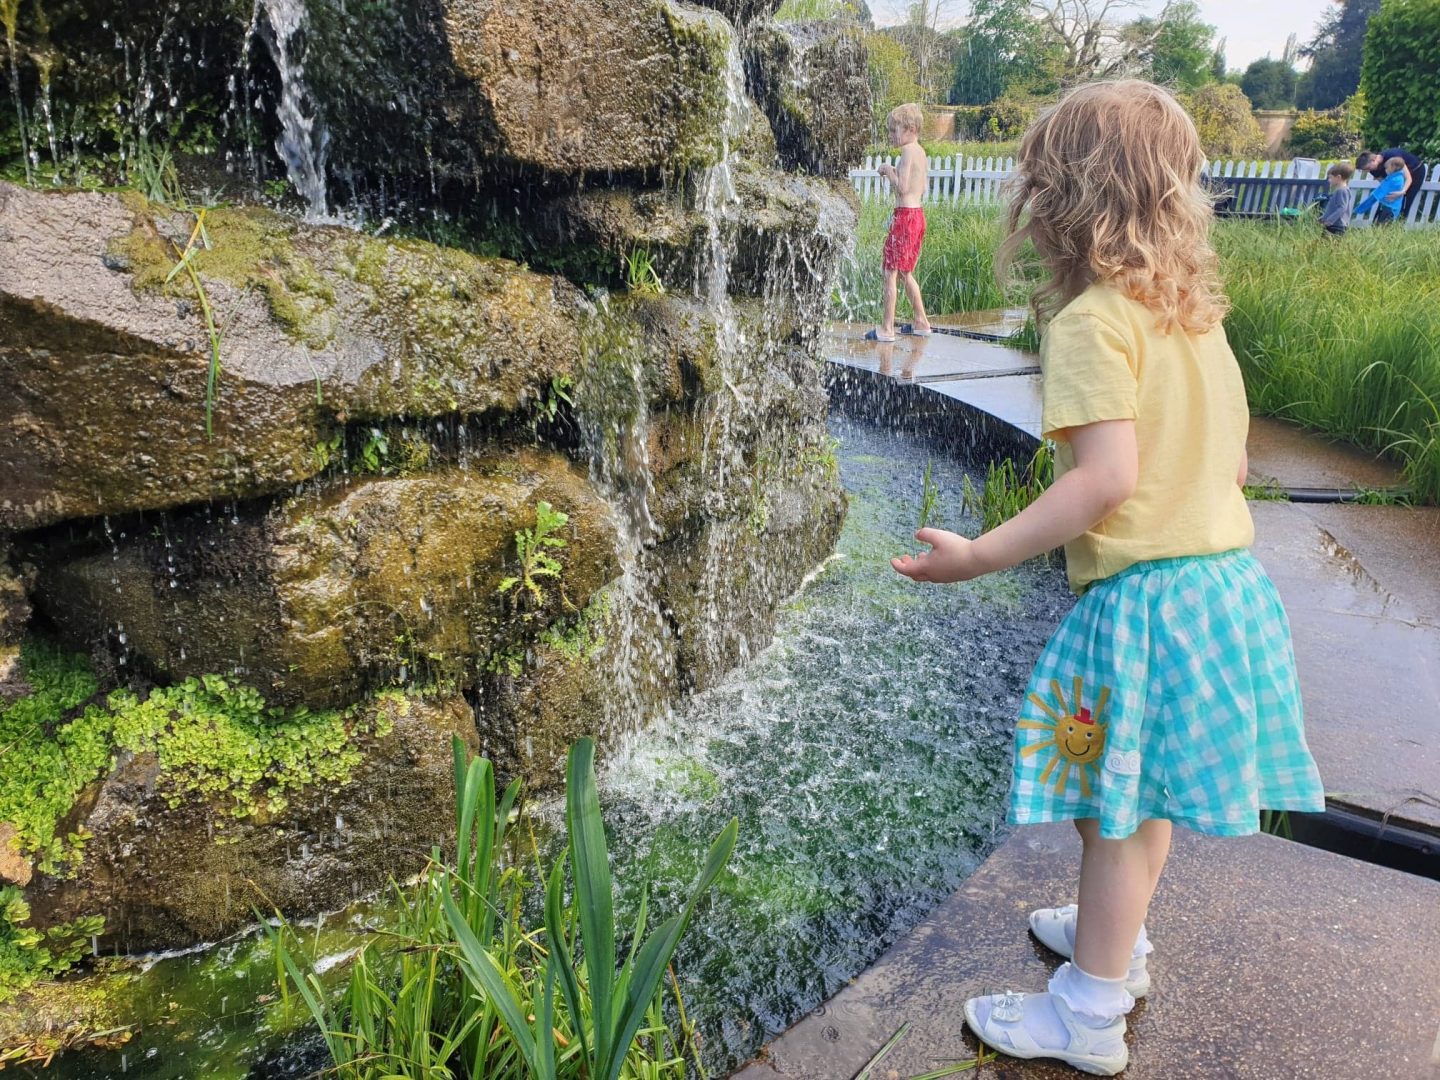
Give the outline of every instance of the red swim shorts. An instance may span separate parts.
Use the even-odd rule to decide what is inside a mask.
[[[913,271],[917,263],[925,231],[925,219],[923,209],[916,207],[897,207],[894,212],[890,229],[883,248],[883,269],[905,272]]]

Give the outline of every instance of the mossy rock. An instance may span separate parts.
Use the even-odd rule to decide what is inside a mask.
[[[731,254],[728,277],[733,295],[764,298],[788,320],[817,321],[825,316],[826,287],[851,242],[857,217],[853,189],[740,161],[731,167],[737,204],[732,212],[712,221],[703,208],[694,184],[665,189],[598,188],[563,196],[544,207],[534,221],[538,232],[552,247],[605,251],[618,266],[631,253],[644,252],[665,290],[701,295],[701,274],[709,270],[714,242]]]
[[[721,153],[720,125],[725,105],[725,83],[732,28],[721,19],[672,6],[664,0],[577,0],[564,4],[538,0],[478,4],[444,0],[445,31],[455,68],[470,81],[498,158],[551,173],[589,175],[609,173],[677,173],[716,161]]]
[[[592,492],[584,474],[560,454],[528,449],[412,476],[342,479],[277,504],[231,517],[200,512],[174,517],[162,528],[107,539],[101,529],[68,545],[44,539],[37,603],[72,644],[103,650],[164,679],[231,671],[279,703],[328,707],[346,704],[366,689],[423,677],[468,686],[494,650],[531,626],[536,632],[564,611],[577,609],[618,572],[609,508]],[[524,589],[501,590],[504,580],[518,573],[516,533],[533,527],[542,500],[570,516],[554,554],[562,568],[559,579],[541,581],[541,598]]]
[[[870,139],[872,110],[867,51],[859,24],[839,19],[812,23],[784,24],[762,23],[752,27],[746,37],[745,62],[748,90],[771,121],[782,166],[841,179],[859,162]]]
[[[659,611],[624,607],[625,597],[611,593],[600,597],[583,619],[565,618],[528,650],[516,674],[496,673],[480,686],[476,711],[482,750],[504,775],[523,775],[531,789],[551,789],[563,786],[568,748],[582,736],[596,737],[603,753],[612,738],[633,726],[637,721],[672,702],[677,688],[676,645],[671,626]]]
[[[195,228],[196,217],[151,206],[136,197],[82,193],[41,193],[0,183],[0,221],[8,256],[0,267],[0,413],[12,419],[0,434],[0,471],[8,480],[0,504],[0,529],[29,529],[66,518],[110,515],[284,491],[322,469],[315,447],[347,420],[452,415],[523,416],[540,407],[554,380],[570,376],[577,356],[579,293],[565,281],[527,272],[516,264],[411,241],[389,242],[336,228],[306,226],[259,209],[210,211],[205,222],[212,248],[192,256],[217,328],[221,363],[213,412],[213,437],[206,438],[206,390],[212,347],[199,294],[184,271],[165,281]]]
[[[345,783],[312,787],[292,795],[283,811],[236,817],[228,800],[195,798],[173,801],[156,754],[122,755],[113,771],[86,793],[73,812],[73,822],[90,833],[78,871],[69,878],[37,877],[25,892],[38,928],[101,911],[107,919],[101,950],[167,948],[218,939],[253,921],[255,911],[277,908],[292,917],[340,908],[360,895],[421,869],[433,845],[443,845],[453,834],[452,738],[458,736],[475,748],[474,718],[470,707],[459,696],[430,699],[385,695],[366,705],[357,721],[359,761]]]

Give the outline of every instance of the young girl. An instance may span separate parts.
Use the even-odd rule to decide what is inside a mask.
[[[1203,156],[1194,126],[1170,94],[1146,82],[1122,81],[1081,86],[1036,121],[1022,141],[1007,239],[996,260],[1002,270],[1028,239],[1051,277],[1034,299],[1042,324],[1043,434],[1057,443],[1056,481],[1030,508],[974,541],[932,528],[915,535],[930,551],[892,561],[896,571],[920,581],[954,582],[1005,569],[1064,543],[1071,586],[1081,597],[1038,660],[1017,726],[1010,823],[1074,820],[1084,842],[1077,905],[1032,912],[1029,925],[1040,941],[1066,958],[1044,993],[995,995],[968,1000],[965,1020],[984,1043],[1018,1058],[1055,1057],[1087,1072],[1113,1076],[1128,1064],[1125,1015],[1149,988],[1144,917],[1168,852],[1172,822],[1216,836],[1256,833],[1261,808],[1322,811],[1324,792],[1304,738],[1288,623],[1273,586],[1248,550],[1254,531],[1244,496],[1248,412],[1241,376],[1221,326],[1225,307],[1207,234],[1212,210],[1198,183]]]

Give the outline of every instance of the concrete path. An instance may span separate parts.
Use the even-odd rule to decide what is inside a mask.
[[[1249,455],[1249,482],[1258,487],[1277,487],[1284,490],[1300,492],[1330,489],[1349,491],[1357,488],[1372,490],[1398,489],[1404,487],[1399,468],[1392,463],[1347,444],[1328,441],[1283,420],[1252,416],[1247,447]]]
[[[1157,950],[1151,960],[1152,992],[1130,1015],[1128,1080],[1431,1080],[1440,1075],[1440,884],[1268,836],[1220,840],[1178,830],[1170,863],[1152,906],[1149,929]],[[850,1080],[903,1023],[910,1030],[873,1073],[876,1080],[913,1077],[976,1056],[977,1043],[964,1029],[962,1001],[976,993],[1041,990],[1058,960],[1030,937],[1025,917],[1032,907],[1072,901],[1079,860],[1079,840],[1070,825],[1026,827],[1012,836],[956,893],[855,981],[768,1047],[736,1080]],[[1001,1058],[969,1074],[983,1080],[1074,1080],[1079,1074],[1057,1064]]]

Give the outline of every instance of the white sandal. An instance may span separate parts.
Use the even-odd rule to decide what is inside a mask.
[[[1114,1076],[1128,1065],[1128,1048],[1124,1041],[1126,1022],[1123,1016],[1117,1017],[1103,1028],[1093,1028],[1079,1022],[1063,999],[1053,994],[1031,994],[1008,993],[967,999],[964,1009],[967,1024],[982,1042],[1003,1054],[1021,1059],[1050,1058],[1062,1061],[1081,1071],[1095,1075]],[[1056,1015],[1068,1033],[1069,1041],[1064,1049],[1041,1048],[1025,1029],[1023,1022],[1027,999],[1048,997]],[[989,1008],[983,1024],[979,1019],[980,1007],[988,1002]]]
[[[1043,945],[1067,959],[1073,959],[1073,946],[1074,926],[1077,915],[1077,905],[1072,904],[1061,907],[1037,909],[1030,914],[1029,921],[1031,932]],[[1132,957],[1126,979],[1125,989],[1133,997],[1138,999],[1147,995],[1151,984],[1147,960],[1154,947],[1147,941],[1142,955]]]

